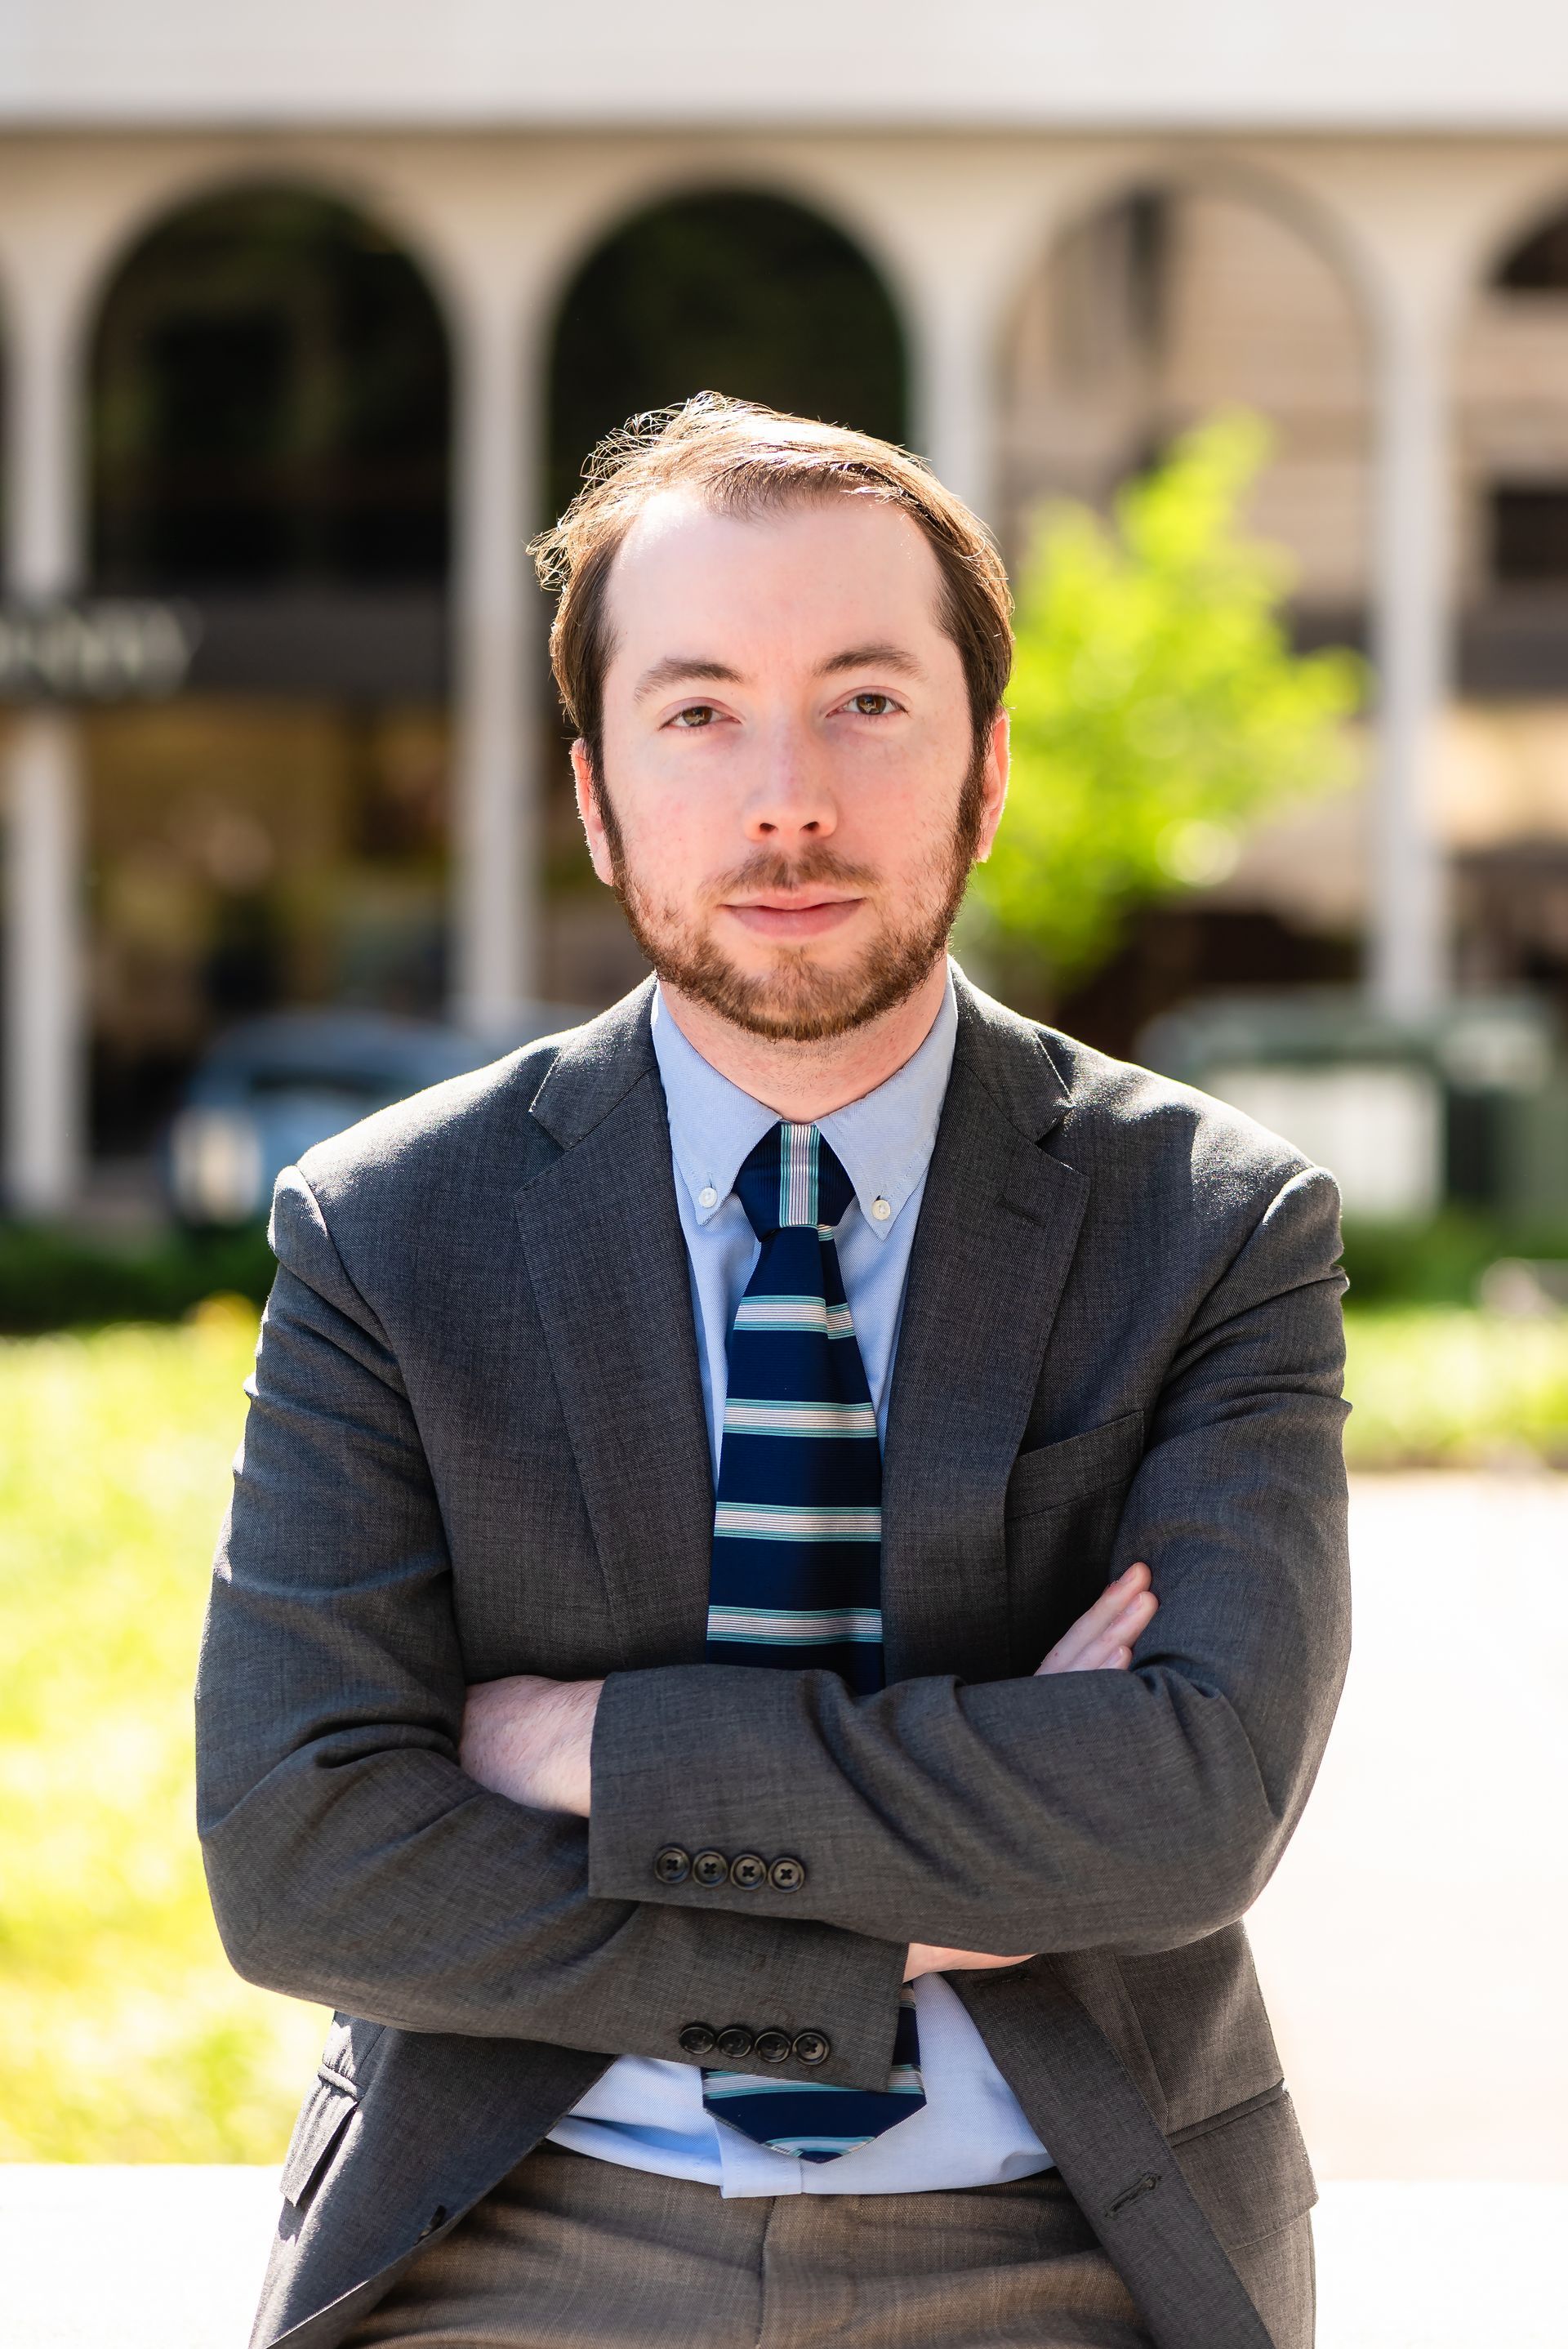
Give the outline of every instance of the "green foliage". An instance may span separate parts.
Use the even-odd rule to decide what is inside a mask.
[[[15,1335],[129,1320],[175,1320],[216,1292],[229,1292],[259,1305],[264,1301],[275,1268],[261,1226],[212,1233],[175,1231],[119,1244],[63,1229],[0,1224],[0,1331]]]
[[[1351,1468],[1531,1466],[1540,1463],[1568,1469],[1568,1315],[1522,1321],[1459,1306],[1346,1309],[1346,1394],[1353,1406],[1346,1429],[1346,1454]]]
[[[1243,825],[1288,801],[1350,779],[1354,756],[1343,722],[1362,699],[1363,664],[1346,651],[1295,656],[1277,611],[1289,580],[1284,557],[1240,533],[1239,504],[1268,450],[1267,428],[1251,415],[1232,412],[1181,437],[1165,464],[1120,492],[1113,528],[1085,506],[1060,503],[1040,515],[1018,589],[1012,711],[1014,765],[1008,808],[989,862],[975,873],[966,923],[970,947],[1030,993],[1027,972],[1049,987],[1083,977],[1114,949],[1126,916],[1138,903],[1224,878]]]
[[[0,1345],[0,2161],[267,2161],[281,2158],[293,2111],[321,2044],[324,2014],[243,1984],[227,1965],[211,1917],[193,1823],[191,1689],[211,1550],[223,1507],[257,1325],[249,1308],[215,1302],[182,1329],[130,1328]]]

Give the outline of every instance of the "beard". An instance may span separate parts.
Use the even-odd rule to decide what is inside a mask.
[[[599,797],[615,891],[637,944],[659,978],[747,1033],[769,1040],[809,1043],[842,1036],[891,1010],[916,990],[943,954],[961,905],[984,820],[985,751],[977,750],[961,788],[954,826],[918,902],[895,918],[884,914],[880,929],[844,968],[826,970],[814,964],[810,947],[779,946],[769,971],[750,973],[732,962],[702,918],[650,896],[630,868],[608,789],[601,781]],[[759,850],[707,887],[704,896],[711,908],[739,895],[819,885],[863,893],[873,891],[880,877],[873,868],[849,861],[823,842],[791,859],[776,851]]]

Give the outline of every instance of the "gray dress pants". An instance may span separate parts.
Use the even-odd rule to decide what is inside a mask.
[[[1151,2349],[1136,2307],[1055,2168],[1002,2185],[896,2195],[795,2196],[725,2200],[714,2188],[614,2166],[545,2143],[523,2160],[450,2233],[418,2258],[389,2293],[344,2340],[347,2349]],[[1313,2349],[1314,2274],[1309,2213],[1275,2234],[1228,2250],[1279,2349]]]

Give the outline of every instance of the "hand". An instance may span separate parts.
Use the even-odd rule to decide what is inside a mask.
[[[1139,1560],[1112,1583],[1059,1640],[1038,1666],[1035,1676],[1090,1670],[1126,1670],[1130,1664],[1132,1645],[1152,1619],[1159,1602],[1152,1593],[1148,1564]],[[1026,1961],[1026,1957],[1007,1957],[911,1944],[904,1976],[906,1982],[932,1971],[995,1969]]]
[[[518,1675],[470,1685],[467,1692],[459,1756],[462,1770],[482,1785],[528,1807],[589,1817],[591,1795],[590,1748],[602,1680],[560,1682],[533,1675]]]
[[[1130,1664],[1132,1646],[1152,1619],[1159,1603],[1152,1592],[1150,1568],[1140,1560],[1129,1567],[1071,1626],[1037,1667],[1036,1676],[1091,1670],[1127,1669]]]

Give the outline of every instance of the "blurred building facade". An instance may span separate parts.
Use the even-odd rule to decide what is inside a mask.
[[[67,1209],[93,1153],[137,1148],[214,1029],[243,1010],[315,1000],[454,1013],[499,1035],[526,996],[604,1000],[637,968],[611,906],[582,887],[525,540],[559,506],[596,435],[628,413],[711,384],[910,439],[1020,553],[1035,506],[1054,492],[1101,499],[1185,422],[1232,401],[1262,410],[1276,434],[1251,519],[1293,554],[1298,635],[1367,645],[1380,677],[1363,792],[1266,830],[1175,924],[1135,988],[1141,1017],[1183,988],[1359,974],[1384,1011],[1430,1015],[1454,988],[1525,986],[1568,1004],[1568,17],[1522,0],[1367,11],[1328,0],[1306,20],[1228,0],[1105,0],[1095,14],[1000,0],[886,11],[808,0],[785,21],[695,5],[659,19],[608,0],[581,38],[557,11],[458,0],[437,15],[279,0],[262,24],[183,0],[151,0],[132,23],[96,0],[0,17],[0,408],[4,414],[5,1083],[5,1197],[21,1213]],[[174,671],[113,661],[100,636],[151,618],[178,636]]]

